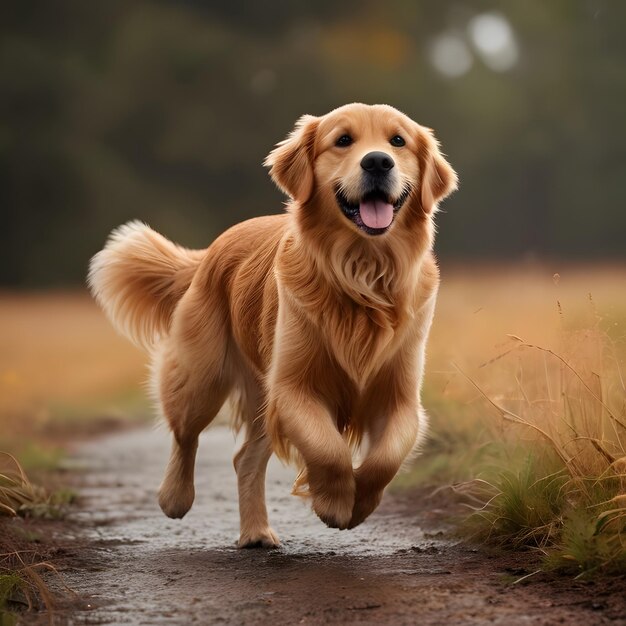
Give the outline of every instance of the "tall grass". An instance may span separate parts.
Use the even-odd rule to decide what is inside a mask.
[[[574,332],[565,332],[561,349],[557,351],[512,337],[513,346],[484,365],[484,369],[498,369],[495,375],[483,378],[489,381],[487,389],[472,376],[465,377],[500,420],[505,451],[474,479],[458,488],[480,502],[473,519],[483,537],[516,547],[529,546],[541,551],[549,567],[562,568],[583,574],[601,570],[605,572],[626,572],[626,393],[618,353],[597,320],[590,328]],[[494,380],[500,385],[494,390]]]
[[[4,458],[4,462],[0,464],[4,469],[0,470],[0,516],[7,516],[14,517],[24,513],[36,506],[47,501],[47,496],[44,489],[33,484],[28,478],[18,461],[11,455],[7,453],[0,453],[0,458]]]
[[[0,452],[0,517],[28,517],[54,519],[61,517],[65,505],[73,501],[75,494],[72,490],[66,489],[49,492],[42,487],[31,482],[21,465],[13,455],[5,452]]]
[[[67,501],[66,493],[56,494],[48,494],[45,489],[32,483],[19,463],[13,456],[7,453],[0,453],[0,625],[13,624],[19,621],[14,610],[24,609],[32,610],[43,606],[48,612],[51,623],[55,600],[42,575],[53,573],[60,578],[55,566],[41,558],[39,551],[34,549],[23,549],[16,544],[21,543],[14,538],[15,528],[10,528],[3,518],[18,517],[58,517],[61,513],[61,505]],[[61,585],[69,591],[61,581]]]
[[[55,608],[55,598],[41,574],[52,573],[60,580],[60,584],[68,594],[73,594],[63,582],[56,568],[51,563],[39,559],[35,552],[12,551],[0,554],[0,622],[1,626],[17,624],[21,622],[16,611],[23,610],[31,611],[43,608],[48,612],[48,623],[53,623],[53,612]]]

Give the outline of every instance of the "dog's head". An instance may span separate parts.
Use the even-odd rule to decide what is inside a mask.
[[[411,212],[429,216],[436,210],[438,203],[456,188],[457,178],[455,172],[442,156],[431,130],[419,125],[392,107],[385,105],[350,104],[339,108],[322,117],[304,116],[299,119],[293,132],[270,153],[265,162],[275,183],[295,201],[294,206],[304,220],[311,213],[316,212],[316,220],[323,219],[329,227],[346,227],[366,238],[384,235],[394,229],[394,224],[403,220],[403,215]]]

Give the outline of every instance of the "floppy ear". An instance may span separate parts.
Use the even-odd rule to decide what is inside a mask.
[[[431,129],[420,127],[418,131],[418,156],[420,171],[420,196],[422,207],[425,213],[431,213],[437,210],[437,203],[457,189],[458,178],[456,173],[442,155],[439,149],[439,145],[433,134]]]
[[[264,165],[270,168],[270,175],[279,188],[294,199],[302,203],[306,202],[310,197],[314,188],[313,150],[316,133],[319,122],[319,118],[305,114],[297,121],[294,129],[284,141],[280,142],[264,161]]]

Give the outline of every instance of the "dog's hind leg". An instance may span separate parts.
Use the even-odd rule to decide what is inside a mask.
[[[261,397],[259,385],[248,385],[242,408],[245,413],[244,417],[246,432],[244,443],[234,458],[234,465],[237,473],[240,516],[240,538],[238,544],[239,548],[274,548],[280,545],[278,537],[269,525],[265,499],[265,485],[266,467],[272,453],[271,445],[264,428],[263,415],[260,411]]]
[[[164,513],[170,518],[181,518],[189,511],[195,498],[194,471],[199,435],[212,421],[225,401],[228,391],[218,383],[205,388],[206,396],[201,403],[194,404],[182,389],[176,394],[180,403],[179,407],[171,405],[164,411],[172,431],[172,444],[170,456],[163,481],[159,489],[159,504]]]
[[[181,518],[190,510],[195,496],[194,481],[194,468],[199,435],[212,421],[223,404],[231,389],[231,380],[226,363],[228,339],[225,313],[217,303],[195,298],[192,291],[184,297],[176,314],[177,319],[171,334],[164,342],[155,373],[155,381],[162,410],[173,436],[170,459],[159,492],[159,504],[165,515],[174,518]]]

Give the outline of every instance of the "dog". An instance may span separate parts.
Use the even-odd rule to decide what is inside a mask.
[[[245,441],[233,459],[238,481],[240,519],[239,547],[277,547],[280,541],[268,521],[264,490],[266,465],[272,454],[301,468],[293,492],[310,498],[313,510],[330,528],[351,529],[362,523],[378,506],[385,488],[424,436],[428,422],[420,400],[426,346],[439,284],[439,272],[433,252],[434,216],[439,202],[457,188],[457,176],[442,154],[432,132],[388,105],[348,104],[319,117],[304,115],[289,136],[272,150],[265,161],[275,184],[289,196],[286,213],[247,220],[222,233],[205,251],[190,250],[175,245],[142,223],[131,222],[112,232],[105,248],[92,258],[88,279],[91,291],[118,330],[149,352],[152,362],[152,389],[172,434],[171,455],[159,493],[159,505],[167,516],[181,519],[194,503],[194,468],[199,435],[210,424],[227,398],[234,399],[234,429],[245,427]],[[353,455],[358,449],[362,460],[354,467]]]

